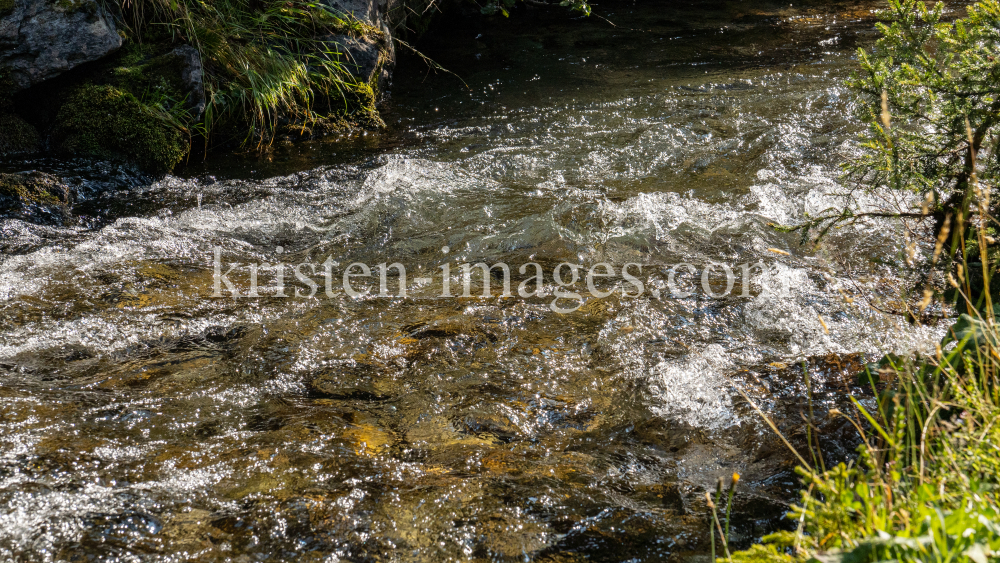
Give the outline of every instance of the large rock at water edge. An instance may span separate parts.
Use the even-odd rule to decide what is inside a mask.
[[[344,35],[332,36],[327,39],[339,54],[339,60],[349,72],[362,81],[374,85],[383,84],[388,81],[390,68],[395,64],[395,51],[389,26],[389,11],[396,8],[397,0],[321,0],[324,4],[336,12],[357,20],[368,27],[361,38]]]
[[[348,15],[366,24],[376,27],[380,27],[380,23],[385,20],[386,13],[389,7],[389,0],[324,0],[321,2],[335,11],[345,15]]]
[[[384,76],[378,74],[385,62],[384,47],[381,43],[369,38],[356,38],[343,35],[338,35],[328,39],[329,43],[333,46],[338,54],[338,60],[352,75],[364,82],[371,83],[375,80],[383,81],[388,76],[386,71]]]
[[[3,82],[0,88],[8,93],[19,91],[59,75],[81,64],[99,59],[121,47],[122,41],[112,20],[96,0],[0,0],[0,78]]]

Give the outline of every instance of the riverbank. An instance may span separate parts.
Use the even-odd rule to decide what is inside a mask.
[[[743,551],[731,550],[721,525],[727,523],[723,488],[734,486],[720,480],[720,494],[714,494],[713,526],[717,561],[756,562],[831,561],[836,562],[901,561],[906,562],[953,561],[982,563],[1000,558],[1000,506],[997,495],[1000,443],[1000,398],[998,394],[996,342],[1000,342],[995,325],[965,314],[941,342],[945,350],[932,357],[888,357],[878,364],[873,363],[859,375],[873,393],[870,397],[859,396],[848,409],[832,409],[824,416],[849,420],[863,440],[856,459],[833,464],[820,447],[787,444],[799,459],[798,473],[802,479],[801,499],[786,516],[796,529],[764,535],[763,542]]]
[[[981,563],[1000,558],[1000,505],[997,498],[1000,407],[998,380],[998,288],[997,213],[992,195],[997,184],[997,103],[992,93],[999,89],[1000,3],[984,0],[957,11],[910,0],[897,0],[880,13],[879,40],[858,54],[858,70],[848,83],[854,94],[857,119],[868,124],[859,153],[845,163],[846,182],[855,181],[858,191],[889,190],[898,202],[866,210],[860,206],[810,218],[803,231],[821,239],[824,232],[850,224],[866,214],[910,224],[909,260],[925,264],[926,277],[915,286],[921,297],[905,305],[908,322],[917,325],[928,321],[928,311],[942,319],[961,314],[931,354],[888,354],[860,374],[859,381],[872,389],[872,399],[852,398],[852,409],[830,409],[828,416],[849,419],[863,440],[858,459],[835,465],[826,463],[818,441],[804,453],[785,441],[798,458],[804,487],[801,502],[788,514],[798,529],[769,536],[749,551],[730,554],[717,514],[712,516],[727,560],[868,562],[883,561],[956,561]],[[815,412],[810,402],[807,433],[819,432],[810,424]],[[722,503],[721,487],[712,504]]]
[[[0,150],[7,156],[43,153],[64,158],[85,157],[124,161],[154,175],[167,173],[197,149],[258,150],[282,136],[310,137],[355,127],[381,127],[376,106],[396,56],[388,23],[390,6],[373,0],[337,3],[228,1],[211,3],[146,1],[135,3],[102,3],[92,0],[61,3],[48,0],[18,0],[0,14],[0,69],[2,73]]]

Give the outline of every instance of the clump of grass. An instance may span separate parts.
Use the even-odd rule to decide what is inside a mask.
[[[878,370],[873,363],[862,375],[862,379],[873,386],[874,398],[852,399],[856,412],[831,411],[830,415],[848,417],[863,437],[858,460],[822,471],[803,461],[797,470],[804,484],[800,502],[787,516],[798,524],[795,532],[781,532],[764,537],[764,543],[734,554],[726,561],[749,562],[785,562],[861,563],[881,561],[918,562],[984,562],[1000,558],[1000,504],[997,497],[1000,480],[1000,333],[995,321],[981,316],[963,315],[942,342],[946,350],[930,358],[887,356]],[[890,384],[875,383],[889,378]]]
[[[822,471],[803,465],[798,468],[805,487],[799,504],[788,515],[799,524],[796,532],[782,532],[765,537],[765,545],[732,555],[734,561],[804,561],[813,559],[825,562],[926,561],[969,561],[979,563],[1000,557],[1000,505],[996,496],[1000,480],[1000,387],[996,386],[1000,367],[996,324],[982,324],[988,337],[977,342],[974,332],[950,335],[955,347],[937,357],[891,362],[881,372],[895,379],[894,385],[880,391],[867,406],[856,400],[857,414],[830,413],[850,418],[864,438],[858,461]]]
[[[280,123],[289,121],[307,125],[322,119],[329,113],[350,112],[352,103],[360,98],[355,95],[363,85],[344,68],[344,59],[332,37],[341,34],[385,40],[381,32],[348,16],[337,14],[321,3],[307,0],[217,0],[209,3],[196,0],[121,0],[120,9],[130,35],[138,40],[167,35],[172,41],[188,43],[198,50],[203,60],[207,105],[200,127],[206,133],[221,124],[244,124],[244,142],[266,143]]]

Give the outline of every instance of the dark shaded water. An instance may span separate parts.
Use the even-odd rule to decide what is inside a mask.
[[[390,130],[292,145],[278,143],[266,159],[217,156],[151,185],[113,166],[50,162],[6,163],[12,169],[41,168],[77,177],[81,226],[57,229],[4,220],[0,291],[0,552],[8,560],[391,561],[651,561],[708,557],[705,492],[721,476],[742,473],[733,529],[738,545],[774,529],[797,490],[793,460],[735,391],[744,388],[802,447],[806,404],[801,361],[807,361],[828,457],[845,458],[855,444],[848,427],[825,414],[853,388],[850,376],[866,355],[928,346],[936,334],[880,312],[897,306],[902,239],[892,228],[860,226],[836,232],[817,250],[771,228],[839,204],[838,164],[854,150],[849,94],[839,81],[852,69],[854,48],[871,39],[871,4],[650,3],[597,7],[615,25],[534,12],[503,21],[444,19],[440,39],[419,46],[470,85],[404,58],[385,111]],[[766,263],[763,272],[728,298],[590,297],[572,314],[553,313],[551,279],[542,298],[440,298],[441,279],[414,289],[409,298],[212,298],[212,251],[219,246],[226,262],[403,262],[411,273],[466,262],[613,264],[643,263],[646,279],[664,279],[671,263]]]

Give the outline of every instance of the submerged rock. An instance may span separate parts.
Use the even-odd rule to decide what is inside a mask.
[[[0,217],[16,218],[35,223],[50,224],[66,224],[71,218],[70,210],[73,196],[71,189],[58,178],[50,174],[35,171],[26,173],[0,174]]]
[[[3,80],[2,88],[9,93],[19,91],[59,75],[81,64],[99,59],[121,47],[122,40],[112,20],[96,0],[0,0],[0,76]]]

